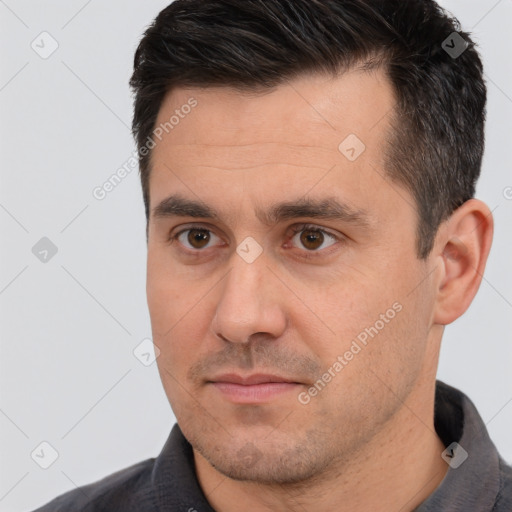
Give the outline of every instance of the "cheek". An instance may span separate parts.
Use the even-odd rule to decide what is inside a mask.
[[[190,288],[182,277],[176,272],[175,267],[163,253],[163,251],[153,250],[148,250],[148,254],[146,288],[146,296],[153,330],[160,334],[168,330],[177,323],[179,319],[185,315],[188,304],[191,295]]]
[[[317,296],[312,308],[329,328],[323,327],[324,337],[313,332],[307,322],[303,322],[302,327],[309,335],[312,344],[310,348],[321,361],[326,369],[332,368],[336,361],[341,362],[331,371],[341,376],[335,380],[342,387],[348,382],[363,381],[374,373],[386,382],[409,380],[420,372],[429,334],[429,304],[425,302],[425,290],[418,289],[412,294],[411,290],[415,287],[409,282],[418,282],[421,278],[402,275],[401,279],[387,277],[380,274],[380,278],[368,273],[365,280],[345,280],[341,286],[333,287],[326,293]],[[373,377],[372,382],[380,382]]]
[[[158,273],[149,274],[147,284],[147,299],[150,316],[153,340],[161,352],[157,361],[159,365],[171,372],[173,376],[179,377],[180,382],[185,383],[185,374],[188,369],[205,349],[203,341],[207,338],[208,320],[211,316],[208,300],[204,297],[208,290],[202,286],[197,289],[187,285],[187,281],[175,276],[162,278]],[[173,386],[172,378],[164,373],[162,376]]]
[[[370,426],[385,422],[407,396],[422,372],[426,344],[424,330],[415,326],[415,309],[404,303],[401,310],[383,326],[379,321],[379,314],[387,311],[376,309],[377,316],[368,321],[361,329],[358,325],[353,331],[355,335],[348,335],[331,353],[329,359],[323,357],[327,372],[330,367],[335,376],[319,395],[318,407],[323,409],[326,423],[334,410],[338,428],[366,432]]]
[[[385,316],[377,315],[370,325],[362,331],[367,337],[366,345],[362,351],[367,353],[367,364],[371,371],[376,385],[398,390],[408,386],[420,376],[424,362],[429,333],[426,313],[420,301],[416,301],[416,297],[402,295],[394,302],[392,307],[376,312]]]

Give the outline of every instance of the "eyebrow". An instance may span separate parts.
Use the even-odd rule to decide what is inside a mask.
[[[365,227],[369,226],[369,215],[365,210],[355,209],[333,197],[328,197],[320,199],[314,199],[302,197],[298,199],[272,204],[267,211],[256,209],[256,216],[263,224],[270,226],[286,220],[304,217],[327,220],[335,220]],[[152,211],[153,218],[157,219],[177,216],[182,217],[205,218],[220,221],[221,217],[215,209],[203,202],[189,199],[175,193],[161,201]]]

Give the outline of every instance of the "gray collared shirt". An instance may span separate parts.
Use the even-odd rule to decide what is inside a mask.
[[[450,466],[443,480],[436,489],[414,512],[481,512],[512,512],[512,467],[507,465],[501,457],[489,436],[485,425],[474,405],[467,396],[456,389],[437,380],[435,408],[435,430],[448,449],[444,453],[444,458]]]
[[[505,464],[489,437],[485,426],[474,405],[463,393],[437,380],[435,408],[435,430],[447,448],[444,458],[450,466],[443,480],[437,488],[414,512],[512,512],[512,467]],[[73,490],[56,498],[35,512],[184,512],[191,510],[198,512],[215,512],[206,499],[200,487],[195,474],[192,448],[183,435],[179,427],[175,424],[159,456],[144,461],[115,473],[99,481]],[[241,505],[243,511],[248,509]]]

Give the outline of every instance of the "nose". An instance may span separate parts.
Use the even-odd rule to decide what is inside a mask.
[[[219,338],[235,343],[245,343],[249,342],[253,334],[264,334],[272,338],[279,338],[286,328],[287,323],[282,294],[286,292],[286,290],[268,267],[266,259],[261,256],[254,262],[248,263],[238,256],[238,254],[234,254],[232,267],[225,278],[219,301],[211,325],[212,332]]]

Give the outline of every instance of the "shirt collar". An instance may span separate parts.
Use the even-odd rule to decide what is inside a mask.
[[[469,398],[458,390],[438,380],[436,388],[434,423],[436,431],[447,449],[455,442],[463,449],[454,444],[455,456],[450,460],[451,449],[444,459],[450,462],[448,470],[443,480],[432,494],[417,508],[414,512],[433,512],[441,510],[448,512],[466,512],[470,510],[489,511],[493,509],[499,491],[500,479],[499,455],[495,446],[489,437],[486,427],[475,406]]]
[[[192,447],[183,434],[177,423],[173,427],[169,436],[160,454],[155,461],[152,473],[152,482],[155,495],[155,507],[160,512],[165,512],[169,510],[175,510],[207,512],[215,512],[206,499],[197,479],[195,471],[195,465]]]

